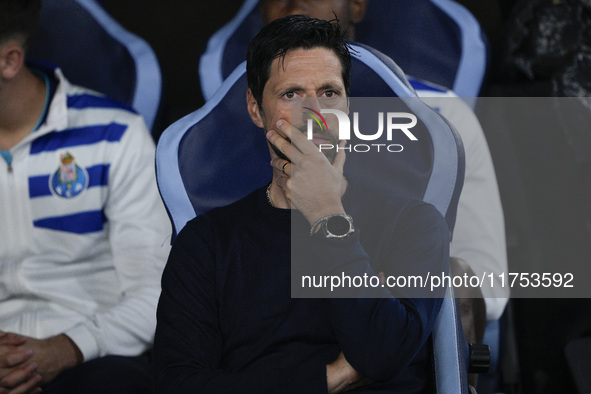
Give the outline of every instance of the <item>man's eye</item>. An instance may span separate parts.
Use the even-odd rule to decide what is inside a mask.
[[[334,91],[326,91],[324,94],[325,97],[330,98],[334,98],[338,96],[338,93]]]
[[[292,99],[296,97],[295,92],[291,91],[289,92],[284,93],[284,97],[288,99]]]

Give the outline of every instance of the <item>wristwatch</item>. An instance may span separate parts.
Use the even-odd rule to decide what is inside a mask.
[[[316,221],[312,226],[310,231],[310,235],[317,233],[320,229],[326,238],[344,238],[355,231],[352,217],[346,214],[331,214],[333,215],[328,215]]]

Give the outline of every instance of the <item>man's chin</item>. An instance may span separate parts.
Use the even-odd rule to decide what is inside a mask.
[[[322,152],[327,158],[331,164],[334,162],[336,155],[336,148],[328,150],[323,150]]]
[[[329,141],[325,142],[321,143],[323,144],[316,144],[317,148],[322,152],[332,165],[336,156],[337,151],[336,150],[337,144],[333,142]],[[326,148],[327,144],[331,146],[331,148]]]

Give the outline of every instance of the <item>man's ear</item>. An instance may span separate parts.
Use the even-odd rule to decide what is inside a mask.
[[[350,15],[350,23],[357,24],[362,21],[365,15],[367,5],[369,0],[351,0]]]
[[[9,40],[7,43],[0,47],[0,77],[3,79],[11,79],[15,77],[23,67],[25,56],[22,46],[13,40]]]
[[[263,122],[263,118],[258,103],[254,97],[250,88],[248,90],[247,88],[246,99],[248,112],[253,122],[257,127],[262,128],[264,126]]]

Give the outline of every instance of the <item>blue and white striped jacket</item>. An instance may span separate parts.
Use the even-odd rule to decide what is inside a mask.
[[[86,360],[107,354],[138,355],[150,346],[155,326],[155,309],[160,290],[159,281],[169,249],[170,224],[157,190],[154,171],[154,144],[141,117],[131,110],[97,93],[69,84],[59,69],[50,69],[59,82],[50,104],[45,122],[35,131],[10,150],[13,157],[12,166],[0,159],[0,329],[38,338],[65,333],[78,345]]]

